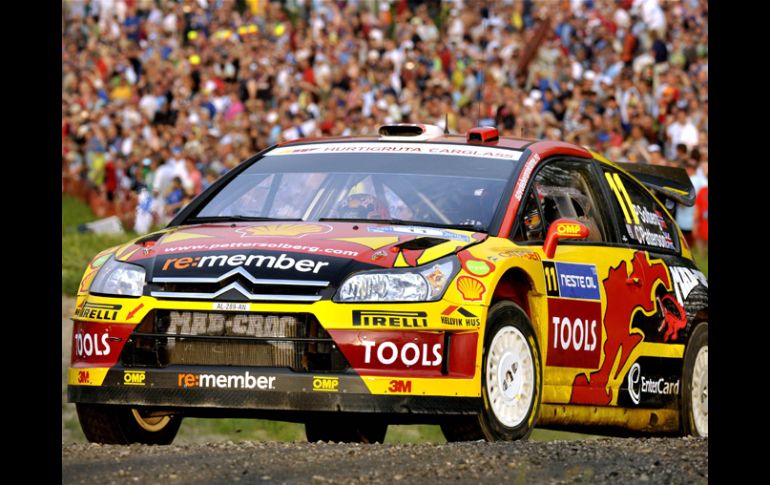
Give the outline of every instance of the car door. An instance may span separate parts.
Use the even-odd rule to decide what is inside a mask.
[[[544,357],[543,403],[607,405],[616,404],[622,377],[619,371],[626,368],[631,351],[642,340],[640,332],[630,327],[630,314],[649,297],[637,284],[644,281],[644,266],[634,261],[634,251],[620,239],[620,229],[606,183],[596,162],[584,159],[556,158],[544,162],[533,177],[514,237],[517,244],[542,246],[550,225],[558,219],[578,220],[589,229],[588,238],[583,240],[561,240],[552,258],[547,258],[544,253],[542,262],[546,293],[544,304],[540,305],[538,320],[541,352]]]
[[[608,288],[609,302],[606,319],[614,320],[619,329],[629,329],[623,344],[631,356],[614,372],[620,379],[617,404],[624,407],[678,408],[679,390],[689,311],[691,315],[707,304],[707,284],[704,276],[690,261],[681,257],[681,240],[673,220],[665,209],[639,182],[610,166],[601,164],[603,178],[610,193],[610,206],[618,219],[620,240],[633,251],[633,258],[628,269],[631,285],[623,285],[619,274]],[[632,300],[624,298],[630,291],[637,296]],[[613,298],[613,293],[618,293],[622,298]]]

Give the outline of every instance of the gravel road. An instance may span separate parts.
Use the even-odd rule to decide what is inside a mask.
[[[250,483],[265,482],[288,483],[358,483],[381,482],[427,483],[438,480],[462,483],[641,483],[708,483],[708,439],[690,438],[613,439],[581,441],[491,443],[477,442],[436,445],[367,445],[322,443],[228,442],[160,447],[69,444],[62,447],[62,483],[84,484],[161,483]]]

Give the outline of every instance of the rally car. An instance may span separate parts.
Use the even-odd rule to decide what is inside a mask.
[[[584,148],[563,142],[501,138],[495,128],[474,128],[464,135],[448,134],[435,125],[398,124],[380,127],[379,136],[300,140],[271,147],[233,169],[184,208],[167,228],[97,254],[87,268],[77,293],[68,392],[88,441],[107,443],[171,443],[184,417],[250,416],[305,423],[308,440],[381,442],[390,423],[439,423],[447,440],[511,440],[527,437],[534,426],[663,434],[708,435],[708,285],[666,206],[694,203],[693,189],[684,171],[666,167],[615,164]]]

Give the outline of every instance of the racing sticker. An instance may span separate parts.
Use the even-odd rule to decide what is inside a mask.
[[[478,277],[483,277],[488,275],[495,270],[495,266],[491,261],[487,261],[473,257],[468,251],[461,251],[458,255],[463,269],[468,273]]]
[[[427,327],[427,313],[422,311],[400,311],[378,310],[353,310],[352,315],[352,326],[377,327],[397,327],[410,328]]]
[[[562,263],[558,262],[544,261],[543,266],[547,293],[549,297],[573,298],[600,301],[600,294],[596,266],[588,264]]]
[[[480,301],[483,295],[486,291],[485,285],[477,279],[466,276],[462,276],[457,279],[456,284],[457,289],[462,295],[465,300],[472,301]]]
[[[671,358],[647,357],[640,357],[630,368],[622,380],[617,404],[624,407],[644,407],[649,408],[678,407],[681,379],[682,360]]]
[[[460,332],[447,335],[443,332],[415,331],[398,331],[328,330],[339,348],[353,368],[361,375],[405,377],[472,377],[474,374],[478,332]],[[444,366],[444,360],[447,342],[449,346],[449,361]]]
[[[101,304],[88,302],[83,305],[83,306],[75,310],[75,316],[80,318],[104,321],[115,321],[117,318],[118,312],[123,306],[119,304]]]
[[[440,318],[442,324],[460,327],[473,327],[475,328],[480,326],[480,318],[472,312],[460,306],[450,305],[442,312]]]
[[[679,266],[669,266],[670,271],[674,286],[674,290],[677,300],[680,304],[684,305],[693,289],[700,285],[707,288],[708,284],[706,277],[701,271]]]
[[[309,234],[315,235],[328,233],[333,230],[332,226],[324,224],[268,224],[264,225],[257,225],[234,230],[242,236],[240,237],[277,237],[300,238]]]
[[[610,269],[603,283],[607,301],[603,320],[606,338],[603,348],[604,357],[600,368],[588,375],[580,374],[574,378],[570,403],[577,404],[609,405],[614,397],[612,389],[608,384],[611,379],[617,379],[634,349],[644,338],[642,331],[631,326],[636,313],[640,311],[647,315],[654,314],[657,302],[655,289],[660,283],[667,288],[672,287],[666,265],[660,261],[650,262],[643,251],[636,251],[630,263],[624,260],[616,267]],[[629,284],[628,281],[637,281],[639,284]]]
[[[548,313],[549,317],[548,336],[549,345],[546,361],[547,366],[564,367],[597,368],[601,357],[602,327],[600,293],[598,286],[598,278],[595,265],[544,261],[543,266],[548,298]]]
[[[361,153],[400,153],[474,157],[504,159],[517,161],[523,153],[520,151],[488,147],[466,146],[433,143],[425,144],[390,142],[359,142],[357,143],[329,143],[283,147],[267,152],[264,156],[280,156],[311,153],[316,154]]]
[[[217,276],[237,268],[242,268],[252,274],[259,274],[259,278],[277,278],[282,279],[291,274],[304,278],[309,278],[338,273],[348,260],[337,258],[328,259],[308,254],[300,256],[296,254],[278,253],[267,253],[259,254],[244,252],[233,252],[229,251],[220,253],[202,253],[161,258],[156,258],[154,275],[162,277],[175,276],[185,276],[206,277]]]
[[[442,229],[414,226],[372,226],[367,229],[369,233],[392,234],[401,234],[419,236],[426,236],[460,241],[463,242],[470,242],[471,240],[470,236]]]
[[[687,323],[687,315],[685,309],[674,296],[662,286],[658,286],[655,295],[655,311],[651,316],[643,313],[636,313],[633,318],[632,329],[639,329],[643,332],[645,342],[672,343],[679,341],[685,337],[684,333]]]
[[[601,303],[597,301],[585,301],[556,298],[549,298],[548,302],[549,322],[549,345],[546,362],[547,366],[589,368],[598,368],[601,356],[602,329],[601,314]]]
[[[127,339],[135,326],[129,325],[113,325],[80,321],[74,321],[71,361],[73,364],[82,363],[101,365],[111,365],[117,362],[118,357]]]

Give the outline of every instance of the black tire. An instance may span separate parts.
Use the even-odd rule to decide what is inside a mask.
[[[528,317],[522,308],[510,301],[501,301],[490,308],[485,334],[482,364],[481,390],[482,396],[482,410],[475,416],[467,416],[448,419],[440,426],[447,441],[472,441],[483,439],[490,441],[509,441],[528,438],[534,428],[539,412],[542,390],[542,375],[540,351]],[[532,385],[532,397],[525,415],[519,423],[508,426],[497,417],[490,401],[487,386],[487,369],[490,347],[495,337],[505,329],[511,329],[523,336],[526,341],[533,367],[531,371],[535,381]]]
[[[685,352],[682,378],[680,427],[683,435],[708,436],[708,334],[708,322],[701,322],[696,326],[689,339]],[[706,367],[705,380],[705,390],[701,385],[699,389],[693,389],[693,382],[697,358],[702,349],[704,353]],[[696,398],[702,400],[695,405],[701,410],[705,409],[706,426],[701,429],[697,426],[693,402]]]
[[[310,442],[318,442],[316,441],[347,443],[383,443],[388,429],[387,423],[372,418],[340,417],[336,416],[327,418],[319,418],[305,423],[306,438]]]
[[[137,443],[155,445],[167,445],[172,443],[181,425],[182,417],[178,415],[171,415],[159,417],[151,417],[139,409],[122,406],[77,403],[76,408],[81,427],[88,441],[103,444],[128,444]]]

